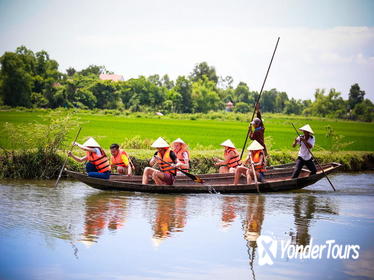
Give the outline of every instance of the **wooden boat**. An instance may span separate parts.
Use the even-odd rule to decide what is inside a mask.
[[[171,186],[167,185],[156,185],[152,182],[143,186],[141,182],[141,176],[111,175],[108,180],[101,179],[90,177],[83,173],[66,170],[67,174],[71,177],[76,179],[94,188],[102,190],[117,190],[141,192],[160,193],[240,193],[257,192],[256,184],[246,184],[246,179],[242,177],[239,185],[233,185],[234,173],[222,174],[202,174],[198,176],[205,180],[204,184],[195,183],[189,178],[183,175],[176,178],[175,184]],[[259,184],[260,192],[274,192],[295,190],[303,188],[313,184],[324,177],[322,170],[318,168],[316,174],[310,175],[309,170],[303,169],[298,179],[292,179],[291,176],[293,169],[293,164],[288,164],[267,168],[265,182]],[[331,163],[322,165],[323,170],[327,174],[337,170],[342,165],[338,163]]]

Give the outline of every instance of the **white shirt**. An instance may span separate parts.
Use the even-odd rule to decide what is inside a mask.
[[[300,147],[298,155],[300,157],[304,160],[306,161],[311,159],[312,155],[309,153],[308,149],[305,144],[304,142],[300,141],[300,137],[297,137],[296,141],[297,141],[300,146]],[[309,148],[312,149],[314,146],[315,142],[315,138],[314,136],[310,136],[307,142],[313,147]]]

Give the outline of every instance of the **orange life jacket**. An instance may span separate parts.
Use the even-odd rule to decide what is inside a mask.
[[[110,171],[110,164],[108,158],[105,153],[103,149],[99,148],[101,153],[101,156],[100,156],[95,153],[91,152],[87,152],[87,157],[88,161],[95,165],[96,168],[99,173],[103,173],[107,171]]]
[[[162,172],[170,174],[175,176],[176,174],[176,170],[175,168],[170,166],[169,164],[174,164],[174,163],[170,156],[171,149],[169,147],[165,152],[163,156],[162,157],[159,151],[157,154],[157,162]],[[162,160],[162,161],[160,160],[161,158]]]
[[[234,168],[240,165],[241,165],[240,156],[236,149],[234,148],[228,148],[226,151],[225,149],[224,156],[226,160],[228,156],[231,151],[234,151],[235,155],[230,158],[229,159],[227,165],[230,168]]]
[[[188,151],[182,148],[183,149],[181,149],[177,152],[173,151],[175,152],[178,159],[182,164],[187,164],[183,155],[184,152],[185,154],[185,151],[188,155],[188,159],[190,158],[189,153]],[[189,168],[179,168],[182,170],[186,172],[189,172]],[[189,162],[188,165],[189,167]]]
[[[252,159],[255,164],[259,163],[258,165],[254,165],[255,170],[258,172],[264,172],[266,171],[265,166],[265,160],[264,162],[265,156],[263,150],[258,150],[252,155]],[[263,156],[262,161],[261,158],[261,154]],[[261,163],[260,163],[260,159],[261,160]]]
[[[129,158],[127,153],[124,150],[120,149],[116,157],[112,156],[111,157],[111,161],[112,165],[126,167],[128,166],[128,164],[124,163],[122,158],[123,154],[126,158]]]

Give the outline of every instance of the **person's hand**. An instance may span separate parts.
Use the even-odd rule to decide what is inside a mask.
[[[68,153],[69,158],[70,157],[72,157],[72,152],[70,150]]]
[[[260,110],[260,104],[258,102],[255,107],[257,112],[258,111]]]

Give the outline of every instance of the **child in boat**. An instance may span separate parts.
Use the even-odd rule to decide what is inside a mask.
[[[189,152],[187,148],[187,144],[180,138],[178,138],[172,142],[173,150],[176,155],[178,159],[182,164],[180,167],[183,171],[188,172],[189,172],[190,164],[190,157]],[[177,170],[177,175],[184,175],[182,172],[178,171]]]
[[[264,182],[265,174],[264,176],[265,168],[265,157],[264,148],[261,144],[254,140],[248,148],[249,152],[250,151],[245,161],[245,165],[249,164],[254,166],[256,179],[257,178],[259,182]],[[251,179],[254,175],[251,166],[249,168],[245,166],[240,166],[236,168],[234,179],[234,184],[237,185],[242,174],[246,174],[245,175],[247,179],[247,184],[251,184]]]

